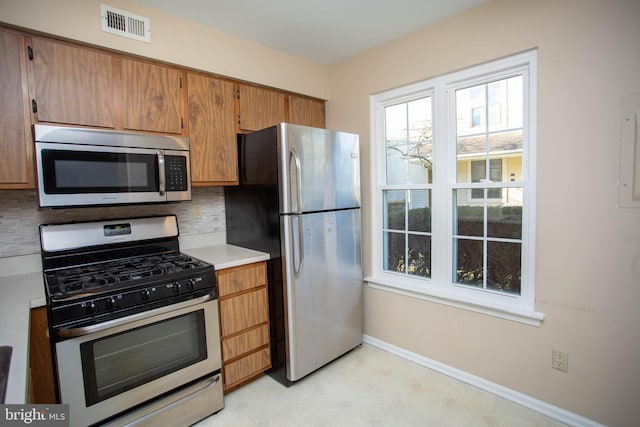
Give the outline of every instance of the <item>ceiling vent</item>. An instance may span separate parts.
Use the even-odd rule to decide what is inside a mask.
[[[101,4],[101,19],[102,31],[149,43],[151,42],[150,19],[121,10],[107,5]]]

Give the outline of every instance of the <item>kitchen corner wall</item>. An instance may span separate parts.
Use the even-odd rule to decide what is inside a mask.
[[[78,221],[85,221],[172,214],[177,216],[181,236],[226,231],[224,196],[223,187],[208,187],[206,188],[192,188],[192,201],[158,205],[140,205],[115,207],[60,209],[44,209],[38,208],[36,191],[0,191],[0,258],[23,255],[35,254],[41,252],[38,231],[39,224]],[[201,207],[201,218],[193,218],[194,206]]]

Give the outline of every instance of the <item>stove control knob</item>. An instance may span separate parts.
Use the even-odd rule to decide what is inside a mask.
[[[189,279],[186,283],[187,288],[189,291],[193,291],[194,289],[195,284],[195,280],[193,279]]]
[[[85,310],[86,308],[86,313],[90,315],[97,313],[98,309],[97,305],[92,301],[86,305]]]
[[[140,295],[143,301],[149,301],[150,297],[150,294],[148,289],[143,289],[145,290],[142,290]]]
[[[176,281],[173,285],[172,289],[175,294],[177,294],[181,291],[180,290],[181,285],[177,282]]]
[[[108,297],[105,302],[105,306],[108,310],[112,310],[115,309],[116,305],[116,302],[114,298],[112,297]]]

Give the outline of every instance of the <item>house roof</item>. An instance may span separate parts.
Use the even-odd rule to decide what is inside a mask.
[[[489,134],[489,147],[490,153],[503,154],[521,152],[523,147],[523,138],[522,131],[508,131],[497,133]],[[487,135],[476,135],[478,136],[460,137],[458,139],[457,152],[459,156],[485,155],[487,148]]]
[[[508,131],[489,134],[489,144],[490,154],[495,155],[503,155],[514,154],[522,152],[523,142],[522,131]],[[457,153],[458,157],[469,157],[484,156],[487,148],[487,134],[462,137],[458,137]],[[430,140],[425,142],[417,145],[417,153],[415,149],[410,150],[409,157],[418,158],[431,162],[433,146]],[[393,141],[390,145],[397,147],[402,147],[405,141]]]

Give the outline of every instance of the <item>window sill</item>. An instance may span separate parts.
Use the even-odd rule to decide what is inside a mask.
[[[417,290],[410,286],[406,286],[392,282],[387,279],[376,277],[365,277],[368,286],[372,288],[429,301],[467,310],[513,321],[533,326],[539,327],[545,317],[544,313],[527,310],[516,307],[507,307],[480,302],[469,299],[462,298],[458,295],[451,295],[439,290],[429,289],[423,289]]]

